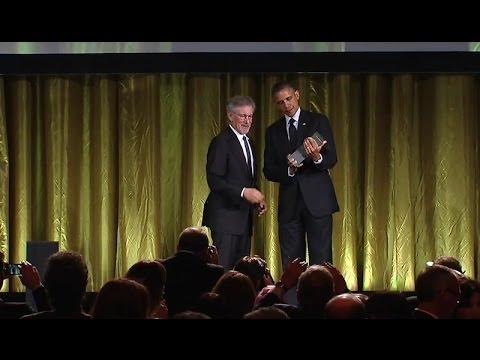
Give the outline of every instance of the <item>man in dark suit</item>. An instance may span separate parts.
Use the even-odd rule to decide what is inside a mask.
[[[264,174],[268,180],[280,183],[278,212],[279,234],[283,266],[285,267],[289,260],[299,258],[305,261],[306,253],[306,234],[308,239],[309,264],[332,263],[332,214],[340,210],[329,171],[337,162],[336,150],[332,131],[328,119],[325,115],[311,112],[301,109],[299,105],[300,93],[293,84],[288,82],[279,82],[272,87],[272,98],[277,107],[284,115],[277,121],[267,128],[264,156]],[[303,146],[307,157],[303,162],[299,163],[295,160],[287,159],[299,146]],[[316,131],[325,139],[322,143],[318,144],[312,137]]]
[[[224,271],[222,266],[218,265],[218,254],[215,247],[208,245],[208,236],[203,232],[201,228],[189,227],[184,230],[180,235],[176,254],[169,258],[161,261],[166,270],[165,300],[168,308],[169,318],[178,313],[188,310],[192,310],[197,304],[200,297],[203,293],[211,291],[218,280],[223,275]]]
[[[256,171],[256,161],[253,148],[247,135],[252,123],[255,106],[253,99],[247,96],[234,96],[229,101],[226,108],[229,125],[226,129],[213,139],[208,149],[206,169],[207,180],[210,192],[204,206],[203,217],[203,225],[210,228],[213,242],[219,252],[219,263],[227,270],[232,269],[237,261],[244,256],[250,255],[251,239],[253,224],[253,211],[256,206],[261,216],[266,210],[266,205],[263,194],[255,187]]]

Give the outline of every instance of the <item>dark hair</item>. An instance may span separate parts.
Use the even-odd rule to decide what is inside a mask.
[[[149,303],[149,296],[148,291],[145,286],[134,280],[123,278],[107,281],[100,290],[96,298],[92,311],[92,318],[97,319],[144,319],[148,317]]]
[[[233,269],[246,275],[249,277],[255,287],[257,287],[258,284],[269,271],[266,265],[266,261],[256,254],[252,256],[245,256],[239,260],[235,265]],[[256,288],[257,291],[262,289]],[[260,287],[262,285],[260,282]]]
[[[209,244],[208,241],[208,237],[206,233],[200,228],[196,227],[189,227],[184,229],[180,235],[177,247],[177,251],[190,251],[194,253],[199,254],[206,250]]]
[[[136,263],[130,267],[125,276],[127,278],[137,281],[146,287],[149,293],[150,303],[153,311],[159,305],[163,298],[166,279],[166,269],[159,261],[153,260],[143,260]]]
[[[80,305],[83,297],[85,293],[88,279],[88,268],[83,258],[79,253],[71,251],[64,251],[55,253],[49,257],[46,264],[45,277],[45,286],[48,292],[51,304],[56,309],[72,308]]]
[[[477,280],[468,278],[467,278],[460,281],[461,296],[459,302],[458,307],[462,308],[465,307],[470,307],[471,305],[470,303],[472,295],[476,292],[480,294],[480,284]]]
[[[280,81],[273,85],[271,92],[271,96],[273,97],[274,95],[282,90],[289,88],[293,89],[295,92],[297,89],[297,88],[292,82],[288,81]]]
[[[433,263],[437,265],[442,265],[457,271],[463,274],[464,272],[460,263],[457,259],[451,256],[441,256],[436,259]]]

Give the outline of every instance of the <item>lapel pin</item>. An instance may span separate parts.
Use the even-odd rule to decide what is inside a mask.
[[[306,124],[307,123],[302,123],[302,126],[305,126]]]

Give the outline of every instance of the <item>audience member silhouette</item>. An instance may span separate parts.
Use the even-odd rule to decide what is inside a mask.
[[[343,293],[335,296],[328,301],[325,306],[325,319],[366,319],[365,305],[363,303],[358,297],[353,294],[347,293]]]
[[[197,304],[194,308],[194,311],[206,314],[213,319],[223,319],[227,317],[226,306],[224,299],[219,294],[211,292],[206,292],[200,296],[199,300]]]
[[[233,270],[238,271],[248,276],[251,280],[254,286],[256,293],[262,290],[265,286],[274,285],[274,281],[267,266],[266,261],[257,255],[252,256],[245,256],[238,261],[235,265]]]
[[[460,319],[480,319],[480,283],[476,280],[469,278],[463,278],[460,282],[461,295],[458,306],[455,313],[455,318]]]
[[[221,277],[213,288],[212,292],[219,294],[224,300],[226,307],[226,317],[229,318],[241,319],[248,312],[252,311],[256,294],[252,283],[249,277],[246,275],[234,270],[230,270]]]
[[[146,287],[149,293],[149,303],[150,305],[149,318],[168,318],[168,310],[164,302],[164,293],[166,281],[166,270],[160,261],[152,260],[143,260],[132,265],[126,274],[126,278],[137,281]]]
[[[459,272],[459,273],[464,274],[464,272],[460,263],[459,260],[454,257],[450,256],[441,256],[436,259],[433,262],[434,265],[442,265]]]
[[[85,313],[82,308],[82,300],[85,294],[88,278],[88,269],[83,258],[79,253],[72,251],[61,251],[50,256],[47,260],[45,274],[45,287],[47,291],[51,307],[54,310],[40,312],[22,317],[24,319],[55,319],[66,318],[89,319],[90,315]]]
[[[185,312],[178,313],[173,316],[172,319],[195,320],[202,319],[210,319],[212,318],[203,313],[192,311],[183,311]]]
[[[248,313],[244,315],[244,319],[290,319],[288,315],[282,310],[275,306],[271,306],[267,307],[259,308]]]
[[[169,317],[173,317],[177,313],[192,309],[196,305],[201,294],[211,291],[213,287],[224,272],[223,266],[218,265],[218,254],[215,247],[208,245],[208,236],[203,232],[201,228],[193,227],[189,227],[182,231],[179,237],[176,254],[169,258],[161,261],[167,272],[167,276],[165,290],[165,298],[169,313]]]
[[[306,265],[299,260],[301,259],[295,259],[287,265],[282,275],[281,279],[259,302],[257,308],[274,305],[286,312],[289,317],[293,319],[302,318],[324,318],[324,309],[326,304],[334,295],[334,283],[333,278],[328,269],[320,265],[313,265],[304,270]],[[298,281],[297,290],[298,306],[281,303],[284,292],[294,286]]]
[[[417,296],[418,304],[414,311],[413,316],[416,319],[427,319],[452,318],[461,295],[460,290],[459,281],[453,270],[447,267],[440,265],[433,265],[424,269],[418,276],[415,283],[415,291]]]
[[[366,302],[366,308],[367,318],[372,319],[412,319],[412,310],[405,296],[396,291],[379,291],[371,294]]]
[[[150,309],[149,306],[149,294],[147,288],[140,283],[134,280],[123,278],[108,281],[100,290],[97,296],[91,313],[93,319],[145,319],[149,318]]]

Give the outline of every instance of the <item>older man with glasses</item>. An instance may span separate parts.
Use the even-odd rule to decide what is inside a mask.
[[[207,154],[206,175],[210,192],[204,206],[203,217],[203,225],[210,228],[213,243],[218,250],[219,262],[227,271],[233,268],[236,262],[244,256],[250,255],[254,210],[258,210],[258,215],[264,214],[267,209],[264,195],[256,188],[257,164],[253,145],[247,135],[252,124],[256,104],[250,96],[237,96],[231,98],[226,107],[229,126],[211,141]]]

